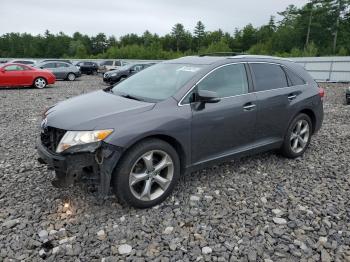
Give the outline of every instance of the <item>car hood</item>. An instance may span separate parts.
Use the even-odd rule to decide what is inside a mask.
[[[151,103],[134,100],[115,95],[109,92],[99,91],[75,97],[59,103],[47,111],[47,125],[49,126],[67,130],[93,130],[101,128],[105,129],[110,128],[115,128],[123,119],[127,120],[128,116],[141,113],[152,109],[155,104]]]
[[[109,75],[111,74],[116,73],[117,73],[117,74],[122,72],[126,72],[128,70],[124,69],[113,69],[115,70],[111,70],[105,73]]]

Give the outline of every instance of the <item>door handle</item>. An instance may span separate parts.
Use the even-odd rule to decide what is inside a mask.
[[[243,106],[244,111],[250,111],[255,109],[256,105],[251,103],[249,103]]]
[[[288,96],[288,100],[292,101],[293,100],[298,96],[295,94],[289,94]]]

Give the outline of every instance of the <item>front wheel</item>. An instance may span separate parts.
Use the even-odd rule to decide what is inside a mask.
[[[281,149],[281,153],[285,156],[289,158],[296,158],[303,155],[310,143],[312,134],[312,123],[310,117],[307,115],[302,113],[295,117],[291,123],[287,131],[283,145]]]
[[[47,86],[47,82],[44,78],[40,77],[34,80],[34,84],[33,84],[36,88],[41,89],[45,88]]]
[[[172,192],[180,175],[180,163],[178,155],[174,148],[164,141],[156,139],[148,139],[134,146],[127,152],[118,165],[113,175],[112,181],[112,185],[115,193],[121,203],[126,204],[139,208],[148,208],[158,204],[165,200]]]
[[[74,73],[70,73],[67,75],[67,79],[70,81],[74,81],[76,79],[76,75]]]

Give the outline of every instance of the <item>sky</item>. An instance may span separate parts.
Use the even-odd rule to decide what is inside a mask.
[[[220,28],[226,32],[233,33],[235,28],[241,28],[250,23],[257,27],[267,23],[271,15],[278,17],[277,12],[282,11],[290,4],[302,7],[308,0],[185,0],[61,0],[57,1],[49,0],[0,0],[0,35],[10,32],[25,32],[33,34],[43,34],[47,28],[52,33],[63,32],[70,35],[77,31],[91,36],[103,31],[107,36],[113,35],[117,37],[130,33],[142,34],[145,30],[162,35],[170,32],[174,24],[181,23],[192,32],[198,20],[203,21],[207,31],[212,31]]]

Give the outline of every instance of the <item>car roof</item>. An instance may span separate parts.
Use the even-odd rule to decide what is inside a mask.
[[[247,55],[225,56],[218,56],[205,55],[201,56],[189,56],[171,60],[169,61],[165,61],[165,63],[182,64],[208,65],[214,64],[220,62],[228,62],[228,60],[247,61],[270,61],[272,62],[277,60],[281,61],[292,62],[294,61],[288,59],[277,57],[270,56],[256,55]]]
[[[32,66],[30,65],[18,63],[7,62],[9,63],[4,63],[0,66],[3,67],[11,65],[16,65],[28,67],[32,68]]]
[[[64,61],[54,60],[56,61],[43,61],[36,64],[37,65],[47,64],[54,63],[61,63],[66,64],[70,66],[71,66],[73,65],[69,63]]]

